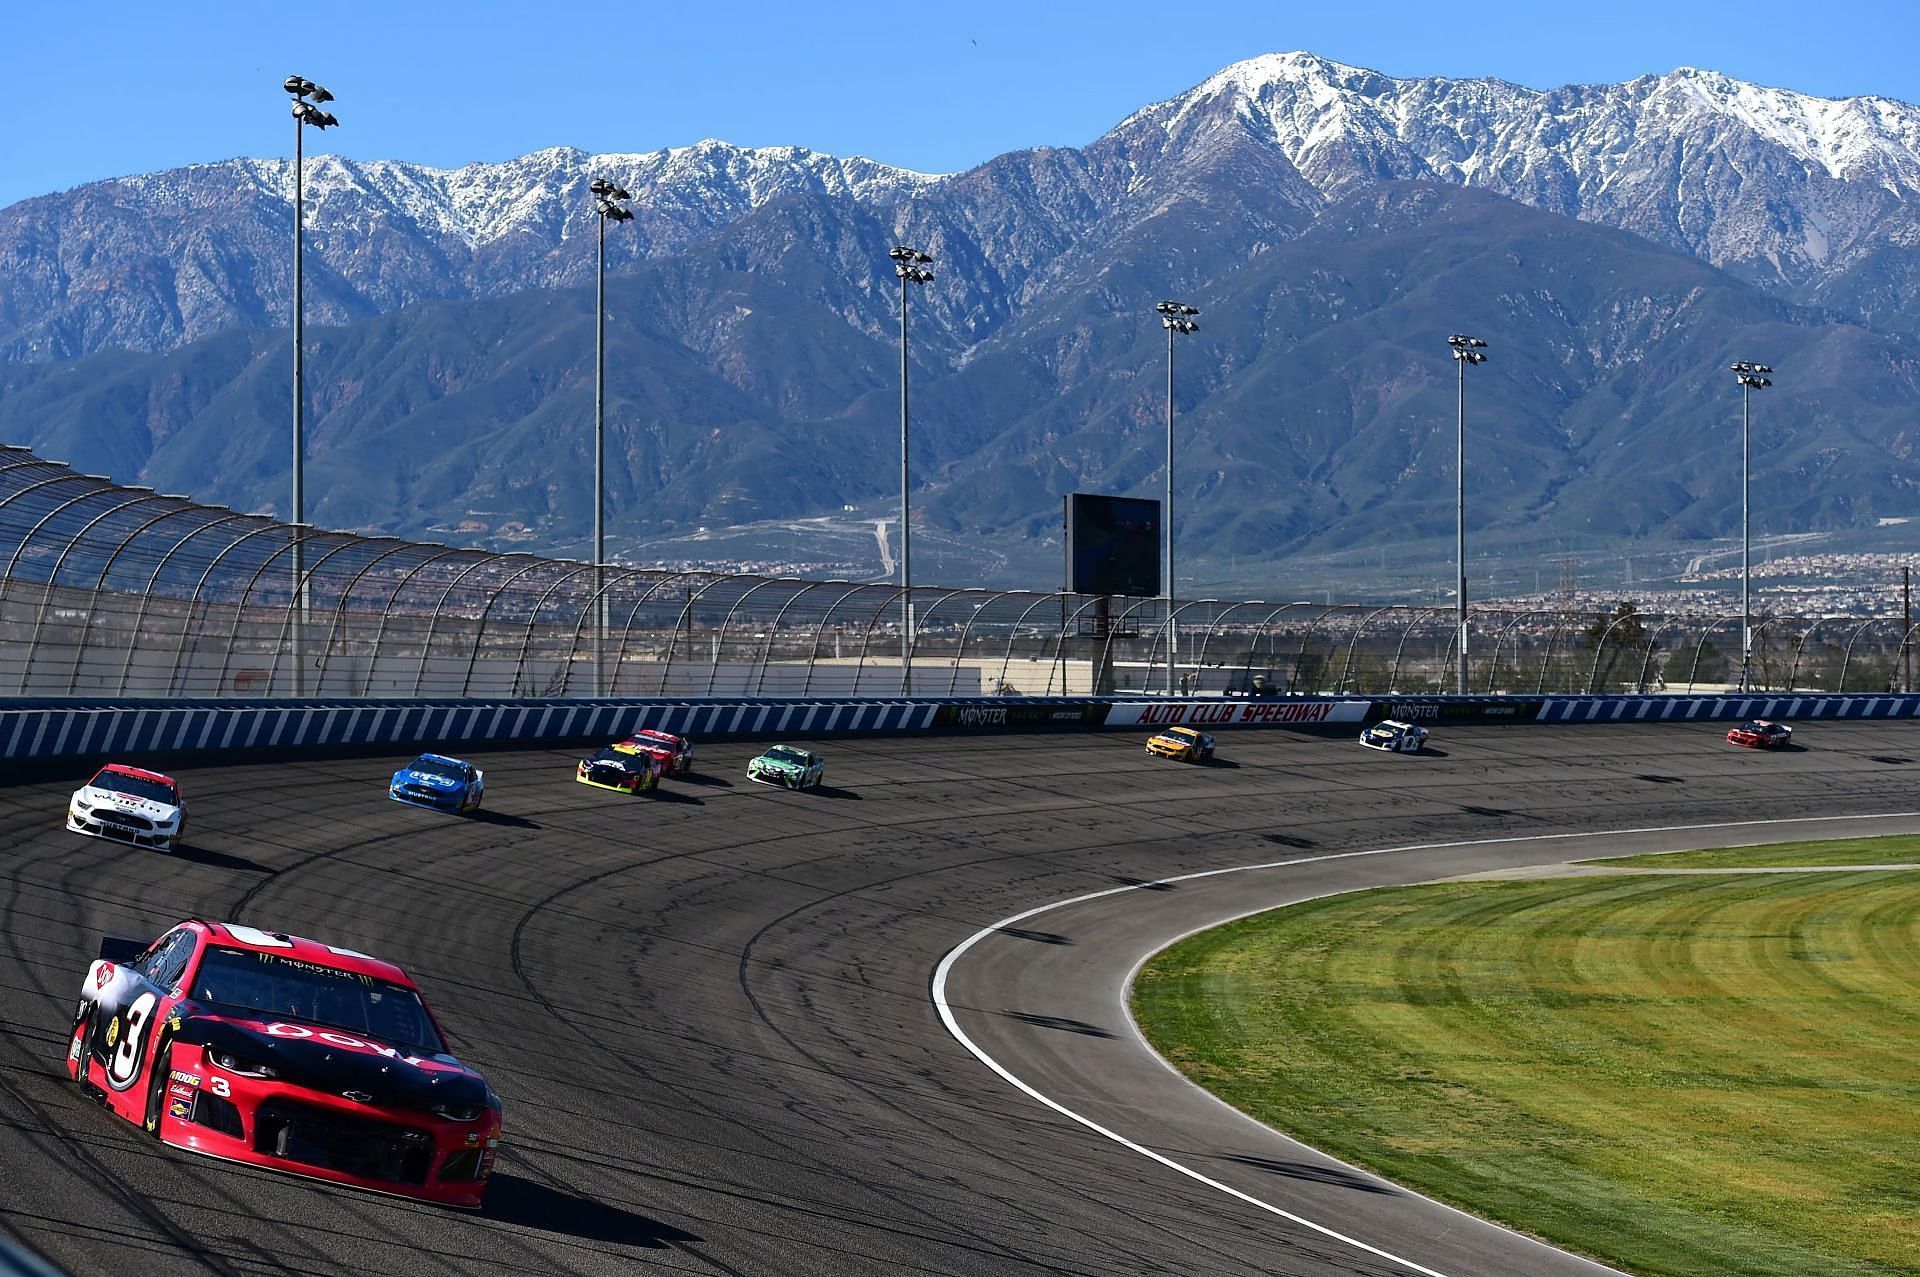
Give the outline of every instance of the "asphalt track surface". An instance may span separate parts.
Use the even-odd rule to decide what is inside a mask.
[[[0,1232],[78,1273],[999,1273],[1566,1274],[1604,1271],[1357,1173],[1242,1118],[1167,1071],[1138,1040],[1124,1014],[1124,982],[1138,958],[1184,931],[1250,910],[1332,891],[1641,849],[1920,829],[1916,818],[1558,838],[1594,831],[1920,811],[1920,726],[1839,722],[1802,727],[1806,749],[1766,755],[1726,747],[1716,725],[1448,728],[1424,757],[1373,754],[1342,738],[1269,730],[1228,734],[1213,768],[1147,759],[1135,734],[829,741],[828,789],[793,795],[744,782],[748,743],[703,742],[698,776],[637,800],[573,784],[568,751],[482,755],[490,791],[480,820],[409,810],[383,796],[392,758],[180,770],[192,804],[192,847],[171,858],[64,833],[60,816],[74,777],[0,786]],[[281,928],[399,960],[419,978],[461,1056],[484,1070],[506,1103],[506,1148],[483,1215],[465,1215],[215,1162],[154,1144],[83,1099],[60,1068],[72,1003],[100,931],[151,933],[194,914]],[[931,983],[946,954],[972,938],[940,982],[955,1027],[1026,1090],[964,1046],[942,1020]],[[1115,888],[1114,893],[1002,924],[1024,910]],[[1160,883],[1186,874],[1279,861],[1285,866]],[[1493,838],[1359,857],[1339,853]]]

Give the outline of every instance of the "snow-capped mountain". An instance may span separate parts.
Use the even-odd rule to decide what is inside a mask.
[[[1396,79],[1304,53],[1268,55],[1231,66],[1180,97],[1145,109],[1118,126],[1117,134],[1157,129],[1173,136],[1232,114],[1260,130],[1319,193],[1331,196],[1378,179],[1425,179],[1482,187],[1547,210],[1619,227],[1765,279],[1799,283],[1843,263],[1864,245],[1892,232],[1908,243],[1915,223],[1906,204],[1920,191],[1920,107],[1879,97],[1828,99],[1741,82],[1718,73],[1685,68],[1620,84],[1536,90],[1493,79]]]
[[[1086,148],[1014,151],[965,174],[937,176],[790,147],[747,149],[716,141],[644,154],[588,155],[565,147],[453,170],[324,156],[309,160],[309,314],[319,325],[363,318],[425,299],[491,296],[590,278],[588,179],[605,175],[633,190],[636,221],[608,238],[613,268],[682,251],[770,203],[805,195],[940,241],[963,290],[938,304],[954,358],[1181,193],[1231,183],[1255,188],[1272,215],[1254,229],[1255,248],[1295,235],[1326,202],[1377,180],[1422,179],[1484,188],[1545,210],[1632,231],[1802,299],[1904,323],[1920,293],[1920,278],[1899,251],[1920,243],[1920,108],[1882,98],[1823,99],[1687,68],[1622,84],[1537,90],[1493,79],[1393,78],[1301,52],[1238,62],[1178,97],[1142,109]],[[283,326],[288,306],[290,160],[233,160],[94,184],[0,208],[0,360],[55,361],[106,348],[161,350],[227,327]]]
[[[497,295],[591,279],[592,210],[587,184],[594,176],[612,179],[632,192],[635,220],[609,239],[609,261],[614,267],[683,248],[772,200],[808,193],[860,205],[888,205],[910,198],[937,179],[857,158],[844,160],[795,147],[746,148],[710,141],[651,153],[595,155],[554,147],[504,163],[437,169],[394,161],[354,161],[327,154],[309,158],[306,173],[310,321],[325,323],[362,318],[427,299]],[[225,328],[284,325],[289,299],[292,160],[237,159],[104,182],[0,208],[0,360],[58,360],[106,348],[160,351]]]

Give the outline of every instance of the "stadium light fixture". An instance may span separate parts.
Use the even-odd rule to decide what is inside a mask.
[[[1167,377],[1165,413],[1166,439],[1164,474],[1165,574],[1163,594],[1165,600],[1168,632],[1167,696],[1176,694],[1177,670],[1177,637],[1173,625],[1175,603],[1174,478],[1174,372],[1176,335],[1187,335],[1198,331],[1197,308],[1182,302],[1163,300],[1156,305],[1155,309],[1167,334]]]
[[[911,668],[914,622],[912,602],[909,451],[909,397],[908,284],[925,285],[935,278],[930,266],[934,259],[926,252],[907,246],[894,246],[888,253],[899,282],[900,323],[900,570],[902,618],[901,634],[902,678],[901,695],[912,695]]]
[[[1768,376],[1773,370],[1771,366],[1745,361],[1737,361],[1730,365],[1743,394],[1742,460],[1742,622],[1741,663],[1739,689],[1743,694],[1750,690],[1752,646],[1750,500],[1751,447],[1750,443],[1751,395],[1754,390],[1767,388],[1773,384]]]
[[[293,460],[290,522],[293,528],[293,620],[291,626],[294,696],[305,696],[304,632],[309,620],[310,598],[305,569],[304,450],[304,389],[303,204],[304,132],[307,126],[322,130],[339,125],[338,118],[318,106],[334,99],[330,92],[302,76],[287,76],[282,86],[290,96],[291,113],[295,123],[293,284],[292,308],[293,382],[292,437]]]
[[[1468,653],[1469,631],[1467,603],[1467,578],[1464,559],[1464,372],[1466,367],[1487,362],[1486,341],[1457,332],[1447,338],[1457,370],[1456,533],[1456,652],[1457,658],[1456,693],[1465,696],[1468,689]]]

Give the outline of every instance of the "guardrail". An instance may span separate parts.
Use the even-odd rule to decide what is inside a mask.
[[[1189,725],[1209,730],[1351,724],[1394,718],[1430,723],[1599,723],[1750,718],[1881,719],[1920,717],[1920,695],[1788,695],[1336,698],[1332,697],[1159,699],[1087,698],[742,700],[736,699],[584,701],[562,700],[235,703],[231,702],[0,701],[0,760],[35,760],[307,749],[365,749],[550,744],[614,739],[648,727],[697,737],[1071,730]]]

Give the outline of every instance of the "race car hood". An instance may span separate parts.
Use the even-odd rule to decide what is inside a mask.
[[[449,791],[461,788],[465,782],[457,779],[429,772],[407,768],[396,774],[394,783],[409,783],[436,790]]]
[[[179,815],[180,807],[92,785],[82,787],[75,795],[75,801],[87,802],[91,806],[111,806],[124,811],[134,812],[157,823],[167,823]]]
[[[233,1053],[249,1063],[271,1067],[276,1080],[334,1094],[357,1093],[349,1098],[371,1097],[360,1102],[392,1108],[425,1109],[440,1105],[466,1106],[490,1104],[492,1095],[483,1077],[447,1054],[422,1056],[331,1027],[292,1020],[257,1019],[203,1012],[184,1020],[177,1039]]]
[[[785,773],[799,773],[805,771],[805,765],[797,763],[763,757],[755,758],[751,765],[763,770]]]

